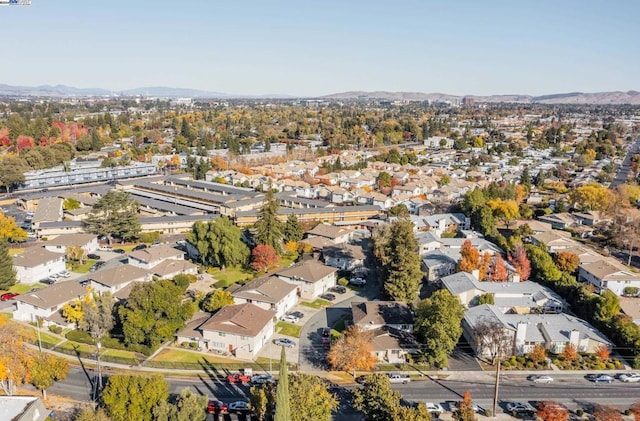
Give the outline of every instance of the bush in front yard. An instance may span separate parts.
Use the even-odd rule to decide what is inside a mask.
[[[68,340],[76,342],[94,345],[95,343],[94,341],[88,333],[83,331],[77,330],[73,330],[68,332],[65,336]]]

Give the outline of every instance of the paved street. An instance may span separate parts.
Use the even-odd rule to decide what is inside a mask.
[[[626,183],[629,179],[630,174],[631,170],[631,159],[634,154],[640,153],[640,136],[635,141],[635,142],[631,144],[628,150],[618,171],[611,182],[609,187],[612,189],[618,185]]]

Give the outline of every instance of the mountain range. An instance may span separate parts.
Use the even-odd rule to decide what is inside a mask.
[[[294,96],[276,94],[270,95],[239,95],[196,89],[164,87],[144,87],[120,91],[112,91],[100,88],[79,88],[62,85],[15,86],[0,83],[0,96],[71,97],[110,96],[121,96],[130,97],[135,96],[158,97],[222,98],[226,99],[235,98],[272,98],[276,99],[297,98]],[[640,92],[634,91],[613,91],[590,93],[575,92],[536,96],[519,94],[507,95],[493,95],[487,96],[467,95],[477,102],[500,103],[498,102],[519,103],[567,104],[640,104]],[[430,101],[435,102],[446,101],[458,103],[462,100],[462,96],[438,93],[372,91],[351,91],[316,97],[320,99],[333,100],[346,100],[369,99],[397,101]]]

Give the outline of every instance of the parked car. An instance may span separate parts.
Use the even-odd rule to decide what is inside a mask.
[[[96,262],[89,270],[90,272],[94,272],[101,268],[105,263],[106,262],[98,261],[100,262]]]
[[[440,404],[431,402],[426,402],[425,405],[428,411],[433,414],[442,414],[445,412],[443,407]]]
[[[296,318],[300,319],[304,318],[304,313],[303,313],[299,311],[294,311],[286,314]]]
[[[12,300],[16,297],[20,295],[21,294],[8,292],[1,295],[0,296],[0,301],[7,301]]]
[[[366,284],[366,280],[362,278],[357,277],[355,278],[351,278],[349,281],[350,284],[356,286],[365,286]]]
[[[249,383],[251,380],[251,376],[246,375],[238,373],[234,373],[236,374],[229,374],[227,377],[227,381],[230,383]]]
[[[49,274],[49,278],[50,278],[57,281],[58,280],[62,277],[58,274],[51,274],[50,276]]]
[[[347,293],[345,292],[347,291],[346,287],[339,285],[332,287],[330,290],[331,292],[335,292],[341,294]]]
[[[528,403],[516,402],[509,402],[506,404],[506,408],[509,413],[514,413],[512,412],[521,413],[534,413],[536,410],[533,406]]]
[[[96,260],[100,260],[101,258],[100,256],[94,253],[90,253],[89,255],[88,253],[86,257],[89,259]]]
[[[612,383],[614,380],[614,378],[608,375],[604,374],[598,374],[594,375],[589,375],[585,376],[586,379],[593,382],[597,384],[600,383]]]
[[[263,375],[256,375],[251,377],[251,384],[258,384],[273,383],[275,382],[275,378],[271,375],[267,374]]]
[[[281,318],[281,321],[291,323],[297,323],[299,320],[300,319],[290,314],[287,314]]]
[[[55,284],[56,280],[50,278],[46,278],[42,280],[41,279],[40,283],[48,285],[52,285]]]
[[[140,244],[138,245],[134,247],[133,247],[132,251],[136,251],[146,249],[147,247],[147,245],[145,244]]]
[[[237,402],[233,402],[228,405],[228,411],[231,412],[241,412],[245,413],[250,411],[250,407],[248,402],[244,401],[235,401]]]
[[[126,252],[125,250],[118,248],[117,249],[113,249],[112,252],[119,254],[125,254]]]
[[[628,373],[630,374],[625,374],[621,375],[619,379],[623,382],[640,382],[640,374],[638,373]]]
[[[535,383],[548,384],[553,383],[554,379],[551,377],[547,375],[536,375],[534,376],[529,376],[529,379]]]
[[[71,276],[71,273],[67,272],[69,271],[64,271],[59,274],[61,277],[68,278]]]
[[[334,301],[336,298],[335,294],[327,293],[322,295],[321,294],[320,298],[329,301]]]
[[[399,383],[406,384],[410,382],[411,380],[409,376],[409,375],[394,373],[388,373],[387,376],[389,379],[390,383]]]
[[[364,383],[366,380],[367,376],[362,375],[364,376],[359,376],[354,380],[359,384],[364,384]]]
[[[457,411],[459,402],[461,401],[446,401],[445,403],[445,407],[449,409],[449,411],[453,413]],[[478,406],[475,402],[472,402],[472,406],[475,413],[481,413],[483,412],[482,408]]]
[[[225,413],[228,411],[228,405],[223,402],[215,400],[209,400],[207,408],[208,413],[212,414],[216,414]]]
[[[275,345],[279,346],[283,346],[288,348],[292,348],[295,347],[296,343],[292,340],[287,338],[278,338],[273,341]]]

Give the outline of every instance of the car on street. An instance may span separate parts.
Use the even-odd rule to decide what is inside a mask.
[[[535,383],[546,384],[548,384],[553,383],[554,379],[550,376],[546,375],[536,375],[532,376],[530,376],[527,378]]]
[[[87,254],[86,258],[93,260],[100,260],[101,258],[100,256],[94,253]]]
[[[297,318],[300,319],[304,318],[304,313],[303,313],[299,311],[294,311],[286,314]]]
[[[260,384],[271,383],[275,383],[275,379],[272,375],[266,374],[262,375],[256,375],[252,376],[250,380],[251,384]]]
[[[286,338],[278,338],[273,341],[273,343],[278,346],[283,346],[287,348],[292,348],[296,346],[296,344],[293,340]]]
[[[597,384],[600,383],[612,383],[614,380],[614,378],[608,375],[604,374],[591,374],[584,377],[586,378],[586,379],[593,382]]]
[[[528,403],[516,402],[509,402],[506,404],[506,408],[509,413],[532,413],[536,412],[536,410],[533,406]]]
[[[364,384],[367,378],[367,376],[363,375],[361,376],[359,376],[355,379],[356,383],[360,384]]]
[[[446,401],[445,404],[445,408],[446,406],[449,410],[449,411],[453,413],[457,411],[458,407],[458,406],[461,401]],[[475,413],[481,413],[483,412],[482,408],[478,406],[475,402],[472,402],[472,406]]]
[[[233,402],[228,405],[228,411],[231,412],[241,412],[245,413],[250,411],[250,407],[248,402],[244,401],[235,401],[237,402]]]
[[[12,300],[16,297],[20,295],[21,294],[8,292],[1,295],[0,296],[0,301],[7,301]]]
[[[443,407],[440,404],[431,402],[426,402],[425,405],[428,411],[432,414],[442,414],[445,412]]]
[[[51,278],[46,278],[42,280],[40,280],[40,283],[48,285],[52,285],[55,284],[56,280]]]
[[[627,374],[623,374],[619,377],[620,381],[628,383],[633,382],[640,382],[640,373],[631,373]]]
[[[336,298],[335,294],[327,293],[322,295],[321,294],[320,298],[329,301],[334,301]]]
[[[236,373],[235,374],[231,374],[227,375],[227,381],[232,384],[241,383],[245,384],[250,382],[252,377],[244,374]]]
[[[228,405],[223,402],[215,400],[209,400],[207,407],[207,409],[208,413],[213,414],[217,414],[226,413],[228,410]]]
[[[349,281],[350,284],[356,286],[365,286],[366,284],[366,280],[362,278],[357,277],[355,278],[351,278]]]
[[[389,378],[389,382],[392,383],[399,383],[406,384],[410,382],[411,380],[409,376],[409,375],[404,374],[392,373],[388,373],[387,376]]]
[[[290,314],[287,314],[281,318],[281,321],[290,323],[294,323],[294,324],[299,322],[299,318],[296,317]]]
[[[331,288],[330,291],[333,292],[337,293],[342,294],[346,293],[347,290],[346,287],[339,285],[338,285]]]

